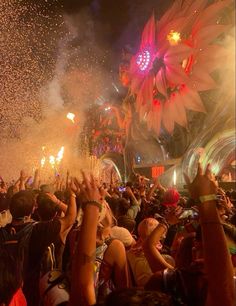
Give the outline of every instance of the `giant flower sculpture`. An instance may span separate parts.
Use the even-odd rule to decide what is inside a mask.
[[[211,75],[220,65],[225,55],[225,49],[216,42],[216,38],[229,29],[229,25],[222,25],[220,21],[219,16],[223,9],[233,2],[228,0],[218,1],[208,6],[208,0],[176,0],[173,5],[163,16],[157,23],[153,14],[143,30],[140,47],[138,53],[132,57],[130,65],[130,83],[131,93],[136,95],[136,106],[141,120],[146,120],[149,129],[154,130],[159,136],[162,125],[169,133],[173,133],[175,122],[181,126],[187,127],[187,120],[186,109],[199,112],[205,112],[205,108],[200,97],[199,92],[209,90],[215,88],[216,84]]]

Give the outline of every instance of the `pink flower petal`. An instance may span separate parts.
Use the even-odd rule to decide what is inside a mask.
[[[171,104],[170,105],[170,101],[167,101],[164,103],[162,121],[163,125],[167,131],[168,133],[172,134],[174,129],[174,120],[173,111],[172,113],[173,108]]]
[[[161,126],[162,114],[162,103],[161,103],[157,105],[154,105],[153,107],[154,119],[153,124],[154,130],[158,136],[159,135],[160,135]]]
[[[218,45],[209,45],[201,51],[200,50],[196,56],[197,57],[197,61],[196,65],[201,67],[205,69],[204,70],[210,73],[219,68],[222,67],[222,63],[226,57],[227,55],[227,50],[224,48]]]
[[[187,118],[185,108],[182,99],[181,95],[178,92],[176,93],[170,97],[170,103],[174,105],[175,106],[174,115],[175,113],[174,119],[175,117],[175,122],[176,122],[181,126],[186,127],[187,125]]]
[[[203,48],[209,44],[213,41],[221,34],[230,28],[227,24],[227,26],[223,25],[210,25],[212,26],[207,26],[197,32],[193,38],[195,43],[196,48]]]
[[[154,14],[152,14],[152,15],[146,24],[143,31],[142,36],[141,45],[141,49],[143,49],[147,47],[148,46],[154,46],[155,42],[155,27],[156,29]]]
[[[216,88],[217,86],[215,82],[211,77],[207,71],[205,71],[205,67],[204,66],[196,65],[193,68],[192,73],[190,76],[191,84],[191,88],[198,91],[204,91]]]
[[[151,104],[153,100],[153,90],[154,76],[151,74],[147,76],[143,83],[141,88],[143,99],[143,104]]]
[[[167,97],[167,89],[165,76],[163,70],[164,69],[160,69],[160,70],[156,76],[155,81],[156,86],[158,91],[166,97]]]
[[[197,91],[192,90],[188,88],[185,88],[187,89],[181,92],[182,101],[185,107],[186,108],[193,111],[199,112],[203,112],[205,113],[206,111],[201,99]]]
[[[187,84],[189,83],[189,79],[187,75],[181,65],[167,65],[166,68],[166,77],[170,83],[176,85],[183,84]]]
[[[164,60],[167,65],[170,64],[178,64],[182,62],[182,61],[190,56],[193,50],[188,46],[183,44],[179,44],[179,45],[169,47],[164,57]]]
[[[198,29],[206,26],[211,24],[215,24],[217,21],[218,17],[222,10],[223,9],[227,6],[232,3],[232,0],[227,0],[225,1],[219,1],[208,6],[201,14],[193,27],[193,34],[195,34],[197,30]]]
[[[175,0],[172,6],[166,12],[161,18],[159,22],[157,24],[157,31],[160,32],[166,24],[170,22],[181,10],[182,6],[182,0]]]

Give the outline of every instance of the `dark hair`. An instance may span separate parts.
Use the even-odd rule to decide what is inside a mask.
[[[130,203],[128,202],[126,198],[121,198],[117,200],[119,215],[125,215],[130,207]]]
[[[165,294],[159,292],[153,291],[149,291],[133,288],[129,288],[131,289],[123,289],[115,291],[108,295],[104,305],[107,306],[121,306],[119,305],[126,306],[173,306],[172,300],[171,297]]]
[[[12,257],[9,253],[4,247],[5,246],[0,246],[0,304],[4,304],[8,305],[11,301],[13,297],[16,292],[20,287],[22,283],[22,279],[20,265],[19,261],[17,259]]]
[[[13,219],[16,219],[23,218],[23,217],[31,215],[35,203],[34,199],[35,199],[33,192],[24,190],[22,191],[20,191],[14,195],[11,199],[9,208],[12,215]]]
[[[224,223],[223,226],[225,234],[235,243],[236,243],[236,227],[234,225],[226,223]]]
[[[115,217],[119,216],[119,206],[118,199],[116,199],[112,197],[107,197],[106,200]]]
[[[44,221],[48,221],[52,219],[56,214],[59,210],[58,206],[44,193],[40,193],[37,198],[37,204],[38,208],[37,211],[40,218]]]
[[[64,191],[62,191],[58,190],[57,192],[56,190],[54,194],[60,201],[65,202],[66,202],[66,197]]]
[[[177,252],[175,260],[176,260],[175,265],[178,269],[188,268],[192,262],[192,249],[195,236],[187,236],[181,240],[179,248]]]
[[[4,194],[0,193],[0,212],[4,210],[7,210],[9,207],[9,205],[6,194]]]
[[[118,226],[126,228],[131,234],[134,230],[136,225],[136,221],[127,216],[123,215],[124,216],[121,216],[117,218],[117,222]]]

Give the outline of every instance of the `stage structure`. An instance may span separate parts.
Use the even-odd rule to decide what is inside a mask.
[[[125,52],[123,61],[120,67],[120,79],[123,85],[128,88],[128,94],[120,107],[112,105],[106,108],[112,118],[117,121],[116,143],[118,138],[123,151],[110,150],[106,148],[102,158],[106,164],[110,160],[119,173],[119,177],[126,181],[132,179],[134,172],[141,172],[150,177],[160,176],[170,186],[174,172],[188,171],[188,167],[202,159],[203,163],[213,162],[213,166],[216,174],[221,175],[226,163],[233,163],[235,159],[235,131],[234,122],[235,112],[231,106],[234,102],[234,94],[226,97],[224,90],[219,91],[220,77],[227,67],[223,64],[229,61],[229,47],[224,45],[225,38],[229,35],[234,38],[232,32],[234,6],[232,1],[215,1],[209,5],[209,1],[187,1],[177,0],[158,21],[153,13],[144,28],[139,48],[135,54]],[[115,156],[118,151],[120,155],[118,164]],[[120,166],[122,154],[124,167]],[[183,177],[179,178],[178,182],[183,184]],[[104,136],[103,130],[99,137]]]

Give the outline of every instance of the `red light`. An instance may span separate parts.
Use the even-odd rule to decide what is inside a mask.
[[[165,166],[156,166],[152,167],[152,178],[156,178],[163,174],[165,170],[164,167]]]

